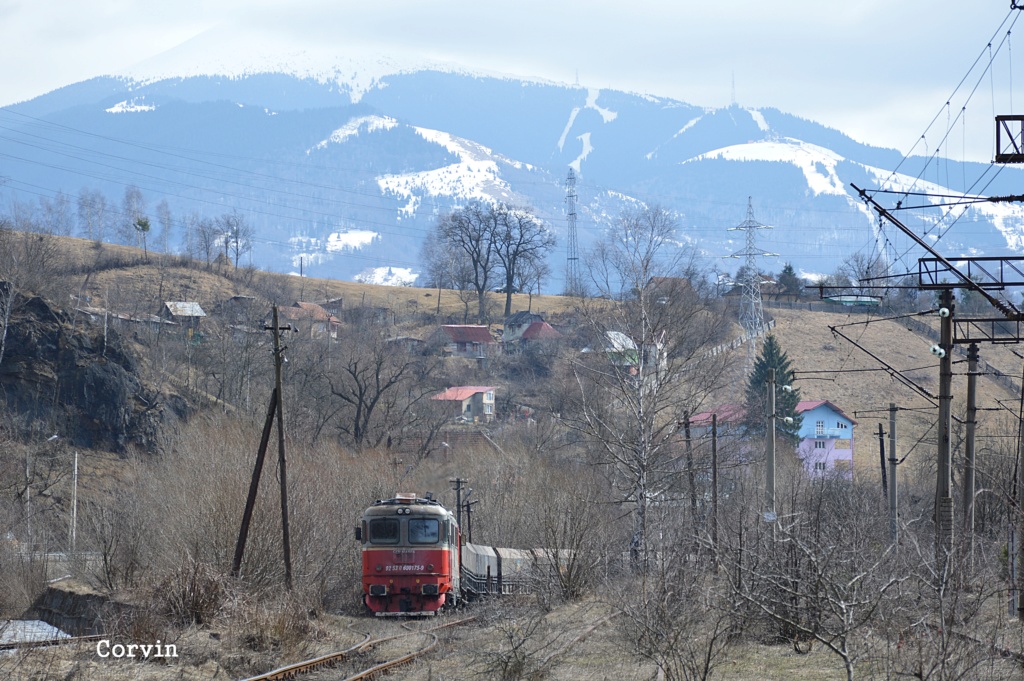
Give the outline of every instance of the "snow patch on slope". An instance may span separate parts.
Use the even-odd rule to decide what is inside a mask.
[[[566,138],[572,127],[576,118],[580,111],[580,107],[574,107],[571,112],[568,121],[560,136],[558,143],[559,153],[563,150],[564,145]]]
[[[753,109],[746,109],[758,127],[763,132],[768,132],[770,129],[761,111]]]
[[[581,173],[581,164],[594,149],[590,141],[591,133],[586,132],[576,138],[583,143],[583,149],[579,156],[568,165],[574,169],[576,173]]]
[[[609,123],[615,120],[618,115],[617,113],[603,108],[597,105],[597,99],[600,93],[600,89],[589,89],[585,106],[598,112],[601,116],[604,123]]]
[[[138,100],[132,99],[131,101],[127,100],[120,102],[109,108],[104,110],[108,113],[129,113],[155,111],[156,105],[149,105],[138,103]]]
[[[348,138],[358,136],[363,129],[367,133],[372,133],[381,130],[389,130],[399,125],[395,119],[385,116],[370,115],[352,118],[343,126],[332,132],[328,138],[318,143],[313,149],[307,150],[307,155],[314,150],[324,150],[330,143],[339,144],[345,142]]]
[[[760,141],[726,147],[712,151],[684,162],[689,163],[695,161],[709,159],[720,159],[738,161],[782,162],[794,165],[803,172],[809,188],[815,194],[847,195],[843,183],[836,172],[837,163],[846,159],[829,149],[790,138],[786,138],[776,141]]]
[[[701,120],[702,120],[703,116],[699,116],[689,121],[673,135],[670,141],[675,139],[684,134]],[[645,158],[649,160],[657,156],[658,151],[664,143],[659,145],[653,150],[645,155]]]
[[[413,286],[418,275],[409,268],[405,268],[384,266],[382,267],[368,268],[355,276],[354,281],[361,283],[389,286]]]
[[[478,143],[440,131],[414,127],[415,132],[428,141],[443,147],[450,153],[459,158],[459,162],[441,168],[405,174],[385,175],[377,178],[378,186],[383,193],[394,195],[407,200],[406,205],[400,209],[400,215],[414,216],[423,196],[445,196],[459,199],[491,201],[512,199],[512,192],[508,183],[500,178],[498,160],[517,168],[532,168],[527,165],[494,154],[492,150]]]

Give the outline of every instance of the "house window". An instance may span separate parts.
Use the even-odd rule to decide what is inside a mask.
[[[494,409],[493,405],[489,404],[485,404],[484,407],[484,413],[489,415],[493,413]]]
[[[840,429],[847,429],[848,427],[846,423],[841,422],[837,422],[837,428]]]
[[[820,420],[816,421],[815,432],[816,435],[819,436],[823,435],[825,428],[824,421]]]
[[[815,443],[815,449],[825,449],[826,447],[826,442],[821,440],[816,440]]]
[[[494,395],[493,391],[489,391],[485,393],[484,397],[484,401],[487,402],[493,402],[494,400]]]
[[[824,462],[815,462],[814,466],[814,470],[819,471],[824,471],[826,468],[826,463]]]

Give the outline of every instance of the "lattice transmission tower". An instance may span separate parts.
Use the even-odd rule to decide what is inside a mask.
[[[778,254],[763,251],[756,245],[756,235],[759,230],[772,228],[756,221],[754,217],[751,198],[748,197],[747,217],[744,222],[729,231],[746,231],[746,243],[744,249],[735,253],[729,257],[745,259],[744,274],[737,283],[742,287],[742,299],[739,319],[746,338],[747,352],[745,374],[749,374],[753,367],[756,355],[757,339],[766,332],[761,292],[762,278],[757,266],[758,257],[777,257]]]
[[[579,259],[576,220],[576,201],[577,197],[575,187],[576,179],[574,171],[570,166],[566,183],[567,223],[568,221],[566,280],[565,295],[572,296],[581,296],[583,292],[579,268]]]

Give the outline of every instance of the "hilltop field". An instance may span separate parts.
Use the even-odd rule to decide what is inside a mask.
[[[779,455],[779,527],[762,522],[763,441],[722,438],[720,520],[711,531],[711,443],[666,437],[663,448],[640,452],[622,424],[636,380],[595,348],[594,329],[611,329],[629,303],[546,295],[513,294],[512,310],[538,314],[562,335],[557,343],[476,359],[444,355],[433,338],[441,324],[476,324],[476,300],[452,290],[376,286],[205,264],[64,237],[47,251],[46,267],[20,281],[0,366],[0,489],[9,491],[0,508],[0,609],[6,617],[31,616],[50,579],[72,575],[75,587],[122,604],[106,630],[122,640],[175,640],[184,655],[173,663],[100,660],[90,647],[23,651],[0,659],[0,672],[14,679],[238,679],[351,645],[354,631],[400,632],[399,624],[368,621],[358,606],[360,558],[351,531],[362,508],[397,491],[431,492],[453,506],[452,479],[463,478],[474,489],[473,528],[476,543],[524,547],[559,544],[586,558],[576,571],[544,576],[534,596],[470,605],[453,616],[476,615],[478,621],[443,634],[439,651],[399,673],[407,679],[797,679],[872,678],[1018,678],[1024,633],[1005,613],[1007,496],[1015,457],[1021,358],[1012,346],[982,346],[978,393],[978,535],[966,554],[956,548],[956,579],[936,590],[931,511],[935,476],[938,362],[921,327],[890,311],[826,308],[817,300],[764,301],[774,334],[791,362],[801,400],[827,400],[856,421],[854,479],[808,479],[793,454]],[[741,336],[734,300],[727,296],[671,310],[659,342],[690,359],[651,428],[677,418],[676,402],[702,410],[744,401],[747,344],[711,354]],[[240,579],[227,574],[274,381],[272,334],[264,329],[272,305],[294,307],[297,302],[317,303],[329,316],[301,318],[283,338],[285,419],[295,591],[283,588],[276,440],[271,445]],[[890,403],[898,406],[902,542],[892,547],[879,459],[879,424],[888,435]],[[494,388],[496,418],[459,423],[430,396],[454,384]],[[954,363],[954,485],[961,482],[967,373],[965,356]],[[648,463],[643,476],[659,476],[638,527],[629,474]],[[643,578],[621,568],[640,527],[645,533]],[[489,292],[489,333],[501,337],[505,295]],[[191,321],[167,315],[167,302],[197,303],[207,316]],[[953,609],[956,636],[936,634],[943,612]],[[936,314],[912,317],[937,330]]]

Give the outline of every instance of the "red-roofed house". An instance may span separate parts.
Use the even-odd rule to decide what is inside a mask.
[[[452,356],[472,358],[478,358],[486,356],[489,348],[496,342],[490,332],[489,327],[481,325],[443,325],[431,337],[431,344],[437,343],[443,346],[443,354]]]
[[[835,473],[852,480],[853,474],[854,432],[856,421],[847,416],[837,406],[826,400],[800,401],[795,411],[803,417],[799,435],[800,439],[797,454],[802,461],[805,469],[810,475],[826,475]]]
[[[475,422],[482,420],[490,422],[494,419],[495,411],[494,386],[459,386],[449,388],[443,392],[433,396],[431,399],[450,403],[452,416]]]
[[[717,416],[716,424],[719,435],[738,428],[743,423],[746,413],[745,405],[726,403],[711,410],[695,414],[690,417],[691,432],[695,437],[711,433],[713,416]]]
[[[290,307],[282,307],[278,308],[279,323],[283,324],[287,323],[298,329],[300,337],[315,338],[321,338],[329,334],[331,338],[336,338],[340,322],[337,318],[329,313],[318,304],[300,301],[295,303]]]

